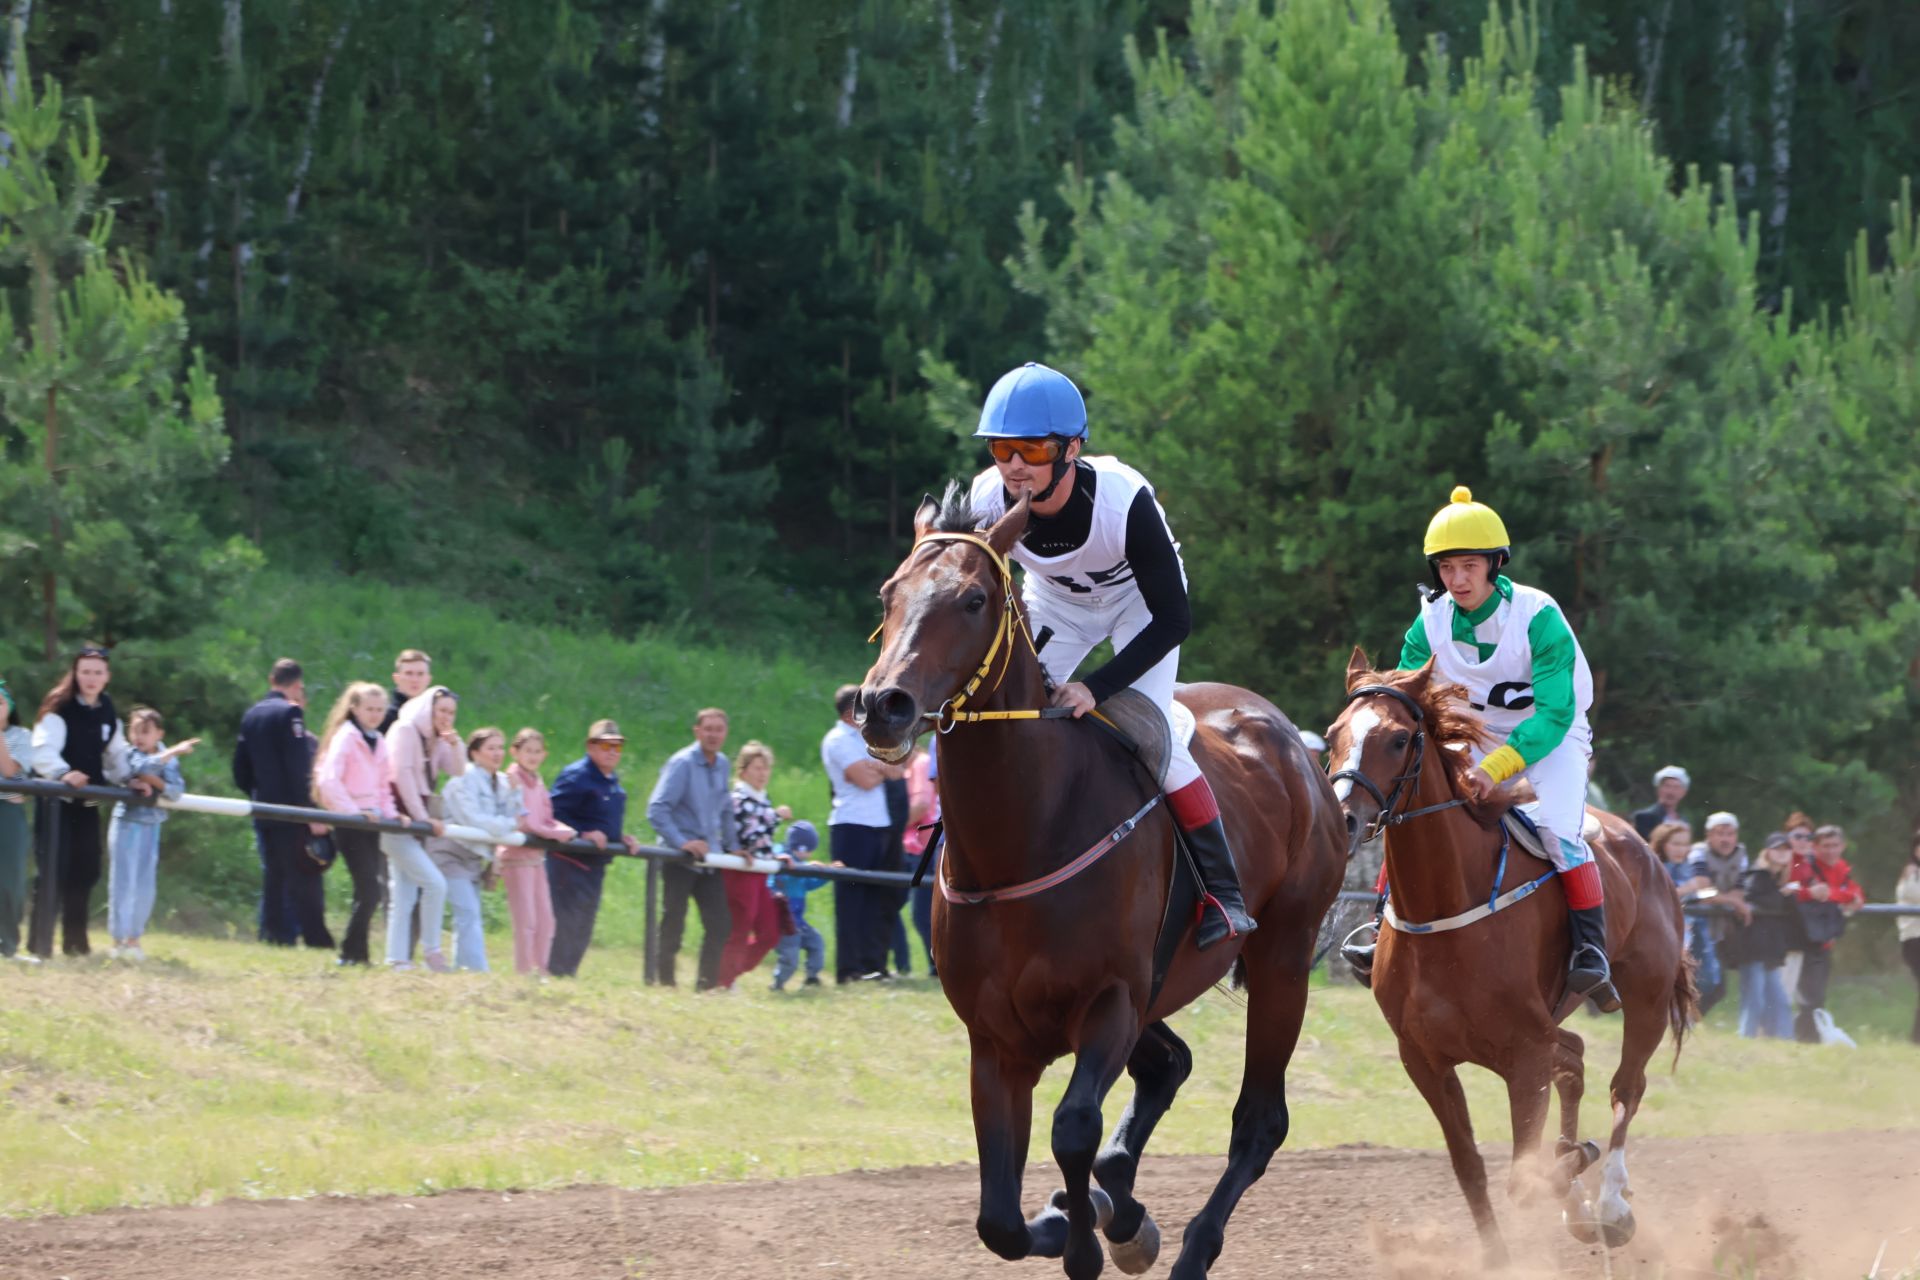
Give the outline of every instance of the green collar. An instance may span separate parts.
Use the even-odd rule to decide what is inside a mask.
[[[1502,575],[1496,575],[1493,590],[1482,604],[1472,611],[1462,611],[1456,603],[1455,608],[1471,625],[1477,626],[1488,619],[1497,609],[1501,602],[1512,599],[1513,585],[1509,579]]]

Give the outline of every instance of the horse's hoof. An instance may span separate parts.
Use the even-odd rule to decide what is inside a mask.
[[[1583,1244],[1591,1245],[1600,1242],[1600,1224],[1592,1214],[1590,1207],[1575,1201],[1563,1210],[1562,1219],[1563,1225],[1570,1235]]]
[[[1568,1161],[1571,1157],[1574,1163],[1569,1172],[1569,1177],[1576,1177],[1601,1159],[1601,1150],[1594,1140],[1570,1141],[1563,1137],[1556,1141],[1555,1154],[1557,1160]]]
[[[1635,1234],[1637,1225],[1634,1215],[1630,1211],[1622,1218],[1614,1222],[1603,1221],[1599,1223],[1599,1234],[1608,1249],[1617,1249],[1623,1247],[1631,1241]]]
[[[1097,1187],[1089,1187],[1089,1194],[1094,1208],[1096,1220],[1095,1229],[1103,1232],[1114,1217],[1114,1207],[1111,1198],[1105,1191]],[[1049,1201],[1051,1207],[1063,1213],[1068,1212],[1069,1198],[1065,1188],[1055,1189]]]
[[[1130,1275],[1143,1274],[1156,1263],[1161,1244],[1159,1229],[1150,1214],[1143,1213],[1141,1224],[1133,1239],[1120,1243],[1109,1242],[1109,1253],[1115,1265],[1123,1272]]]

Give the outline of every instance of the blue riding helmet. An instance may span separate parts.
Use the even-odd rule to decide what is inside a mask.
[[[1080,392],[1071,380],[1055,369],[1030,361],[1002,376],[987,394],[975,438],[1044,438],[1050,436],[1085,439],[1088,435],[1086,406]]]

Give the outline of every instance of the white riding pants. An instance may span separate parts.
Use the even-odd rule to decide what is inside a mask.
[[[1126,647],[1151,621],[1151,613],[1136,591],[1105,601],[1058,603],[1046,593],[1030,590],[1022,593],[1035,642],[1044,630],[1052,633],[1038,656],[1056,687],[1069,683],[1079,665],[1100,642],[1110,639],[1116,652]],[[1151,700],[1173,726],[1171,711],[1178,670],[1179,650],[1177,646],[1130,686]],[[1163,789],[1171,795],[1202,776],[1183,734],[1171,732],[1171,750]]]
[[[1562,743],[1543,759],[1528,766],[1521,775],[1531,781],[1538,803],[1522,806],[1537,824],[1556,838],[1548,847],[1560,850],[1553,859],[1555,870],[1563,872],[1592,861],[1592,853],[1582,837],[1591,751],[1591,730],[1583,724],[1572,725]],[[1489,749],[1473,749],[1476,762],[1483,759],[1488,750],[1505,744],[1505,736],[1496,733]]]

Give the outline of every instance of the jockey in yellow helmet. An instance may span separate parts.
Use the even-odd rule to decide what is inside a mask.
[[[1546,592],[1516,583],[1500,573],[1510,559],[1511,542],[1501,517],[1461,486],[1431,521],[1423,544],[1434,582],[1404,640],[1398,668],[1415,670],[1432,660],[1440,678],[1465,688],[1471,708],[1480,715],[1495,746],[1464,777],[1475,799],[1485,799],[1500,784],[1525,772],[1539,799],[1535,817],[1570,907],[1572,942],[1569,988],[1608,1010],[1619,1007],[1607,957],[1601,875],[1582,836],[1591,745],[1588,717],[1594,694],[1589,665],[1560,607]],[[1372,947],[1346,949],[1364,981],[1370,977]]]

